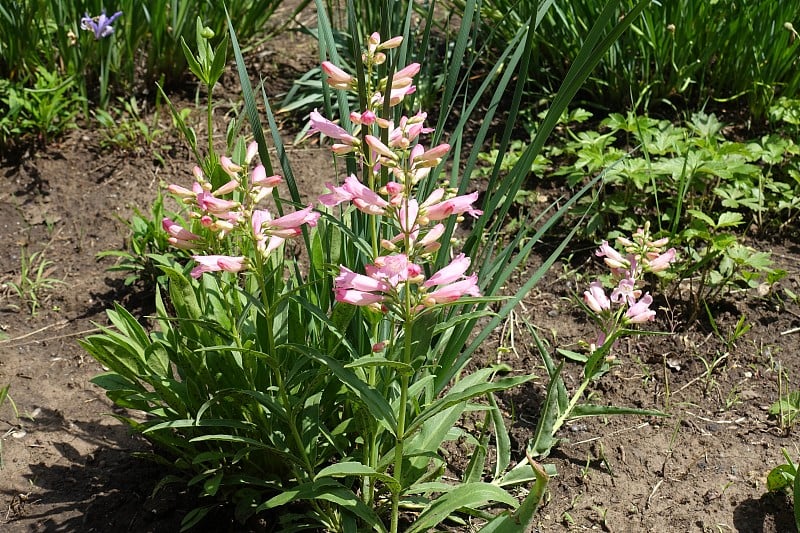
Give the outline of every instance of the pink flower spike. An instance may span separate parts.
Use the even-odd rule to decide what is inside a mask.
[[[479,297],[480,293],[477,283],[477,275],[473,274],[465,279],[443,286],[427,295],[424,301],[425,305],[433,305],[441,303],[446,303],[453,302],[465,295]]]
[[[335,297],[336,301],[358,306],[367,306],[378,303],[383,302],[385,298],[383,295],[355,290],[337,289],[335,291]]]
[[[432,275],[423,285],[426,289],[436,285],[445,285],[461,279],[466,271],[469,267],[471,262],[470,258],[466,257],[465,254],[461,253],[451,261],[451,263]]]
[[[210,255],[208,256],[191,256],[199,264],[191,272],[192,277],[199,278],[203,273],[210,272],[225,271],[235,273],[239,272],[245,269],[247,260],[242,256],[235,256]]]
[[[648,292],[647,294],[629,308],[626,313],[626,317],[630,323],[643,323],[654,319],[656,312],[648,308],[652,303],[652,298]]]
[[[650,259],[646,263],[650,272],[658,272],[667,269],[675,258],[676,254],[675,248],[671,248],[665,252]]]
[[[590,284],[589,290],[584,292],[584,301],[589,308],[597,314],[610,309],[610,301],[606,295],[601,283],[597,281]]]

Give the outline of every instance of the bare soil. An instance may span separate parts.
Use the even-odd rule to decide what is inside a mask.
[[[149,296],[123,284],[122,275],[105,271],[113,262],[94,258],[99,251],[124,249],[127,230],[124,222],[136,208],[146,211],[163,184],[188,182],[193,161],[179,138],[161,138],[173,148],[164,152],[162,166],[147,149],[133,153],[101,148],[99,131],[77,130],[44,148],[2,161],[0,199],[0,327],[7,337],[0,341],[0,386],[10,384],[11,402],[0,407],[2,466],[0,470],[0,530],[8,532],[59,531],[174,532],[193,505],[192,494],[164,490],[154,498],[150,496],[163,471],[132,452],[146,452],[149,445],[110,415],[119,412],[89,380],[102,370],[76,343],[106,321],[104,310],[118,300],[141,317],[149,313]],[[641,337],[618,346],[619,364],[591,388],[594,403],[664,410],[668,418],[625,417],[575,420],[562,431],[563,441],[547,460],[559,471],[537,516],[534,531],[731,531],[780,533],[794,530],[790,500],[782,494],[766,494],[765,473],[782,462],[781,447],[798,458],[797,429],[783,432],[767,408],[777,399],[779,369],[785,370],[790,388],[800,388],[800,361],[797,350],[800,310],[795,303],[779,301],[781,286],[764,296],[748,293],[731,294],[714,310],[720,333],[726,336],[743,315],[753,329],[729,345],[714,334],[707,320],[684,323],[685,304],[664,301],[653,329],[670,332],[669,336]],[[570,298],[591,279],[576,279],[576,273],[593,271],[589,264],[559,264],[527,297],[513,322],[492,337],[473,364],[479,366],[502,361],[521,371],[538,373],[543,378],[501,397],[519,461],[534,429],[544,395],[546,374],[521,319],[532,321],[552,347],[571,348],[594,332]],[[268,81],[267,94],[281,93],[292,76],[308,67],[312,49],[291,33],[255,55],[252,60]],[[20,281],[21,255],[36,252],[52,262],[45,276],[63,281],[40,294],[41,303],[35,316],[10,287]],[[303,190],[316,195],[332,171],[328,151],[307,145],[292,149],[291,158]],[[798,243],[776,237],[752,243],[757,249],[772,251],[777,264],[790,273],[781,285],[798,293]],[[198,531],[243,531],[228,516],[218,515],[201,524]],[[578,385],[580,367],[569,364],[565,375],[568,389]],[[528,267],[534,269],[542,258],[534,253]],[[220,110],[217,119],[222,126],[226,119]],[[253,528],[269,531],[267,523]],[[719,359],[712,372],[707,366]]]

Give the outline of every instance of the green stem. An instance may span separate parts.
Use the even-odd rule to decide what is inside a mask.
[[[390,533],[397,533],[399,516],[399,501],[403,489],[402,482],[402,463],[404,452],[404,439],[408,398],[409,376],[405,371],[400,376],[400,395],[398,407],[399,411],[398,415],[393,476],[398,482],[397,488],[392,494],[391,520]],[[404,345],[403,354],[403,363],[409,365],[411,361],[413,321],[411,311],[411,295],[408,285],[405,289]]]
[[[207,124],[208,146],[208,153],[209,155],[213,153],[213,115],[212,98],[213,84],[207,84]]]

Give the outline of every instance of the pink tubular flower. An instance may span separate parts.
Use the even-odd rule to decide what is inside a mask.
[[[339,67],[328,61],[324,61],[320,66],[327,76],[327,83],[334,88],[346,90],[352,88],[354,82],[354,78]]]
[[[653,300],[649,293],[648,293],[638,301],[629,307],[625,315],[629,323],[643,323],[654,319],[656,312],[650,309],[649,308]]]
[[[456,301],[465,295],[474,296],[480,296],[480,292],[477,283],[477,275],[473,274],[462,280],[449,284],[440,286],[437,290],[427,294],[423,303],[426,305],[433,305],[441,303],[447,303]]]
[[[365,270],[368,276],[384,281],[392,287],[396,288],[401,283],[405,282],[411,278],[419,276],[421,272],[421,267],[413,263],[408,261],[408,257],[404,254],[395,254],[387,256],[380,256],[370,265],[366,265]]]
[[[393,77],[394,79],[407,78],[412,78],[418,74],[420,70],[421,66],[420,64],[415,62],[408,65],[402,69],[398,70]]]
[[[242,169],[240,165],[234,163],[231,159],[226,156],[222,156],[220,159],[220,166],[231,178],[235,178]]]
[[[597,281],[590,283],[590,289],[584,292],[584,302],[591,310],[597,313],[601,313],[610,309],[610,303],[611,303],[606,295],[601,283]]]
[[[344,184],[340,187],[335,186],[330,183],[325,183],[331,193],[321,195],[318,199],[324,205],[332,207],[346,201],[352,201],[355,206],[360,210],[368,214],[377,215],[383,214],[389,203],[373,191],[364,185],[355,177],[355,176],[351,175],[345,178]]]
[[[273,220],[268,223],[268,229],[271,233],[276,234],[285,231],[292,233],[291,237],[301,234],[300,228],[304,223],[312,227],[316,226],[320,213],[312,211],[313,207],[310,205],[305,208],[283,216]]]
[[[464,274],[469,267],[471,262],[470,258],[466,257],[462,252],[452,260],[450,264],[446,266],[431,276],[423,285],[426,289],[435,285],[443,285],[452,283],[462,278]]]
[[[210,272],[224,271],[236,273],[245,269],[247,265],[247,261],[245,257],[241,256],[235,256],[210,255],[208,256],[191,256],[199,264],[191,272],[191,276],[198,279],[203,273]]]
[[[476,218],[484,212],[473,208],[472,204],[478,199],[478,191],[469,194],[455,197],[436,204],[427,206],[424,213],[428,220],[436,221],[442,220],[456,213],[456,215],[466,213]]]
[[[334,288],[339,289],[356,290],[366,292],[380,292],[385,293],[391,291],[392,287],[384,281],[365,275],[356,273],[340,265],[340,274],[334,280]]]
[[[634,304],[637,298],[641,297],[641,290],[635,289],[635,281],[630,278],[625,278],[620,280],[618,286],[612,291],[611,300],[616,303],[620,303],[627,302],[629,306]]]
[[[256,141],[252,141],[252,142],[248,144],[245,158],[245,162],[249,165],[258,153],[258,145]]]
[[[646,262],[648,269],[652,272],[657,272],[662,271],[668,268],[671,262],[675,259],[676,253],[675,248],[671,248],[660,255],[656,253],[649,254]]]
[[[403,40],[403,36],[396,36],[385,41],[381,43],[377,46],[377,50],[385,50],[389,49],[396,48],[401,44]]]
[[[599,257],[604,257],[604,261],[606,265],[613,269],[623,269],[629,266],[630,262],[626,259],[618,252],[614,248],[610,246],[608,242],[604,240],[599,248],[594,254]]]
[[[413,158],[413,162],[416,163],[435,161],[437,165],[440,160],[451,148],[449,144],[444,143],[421,153]]]
[[[390,148],[381,142],[378,138],[371,135],[365,135],[365,141],[370,148],[379,155],[387,158],[393,161],[397,161],[398,157]]]
[[[423,251],[427,253],[431,253],[436,251],[442,246],[437,240],[444,234],[445,228],[445,224],[439,223],[432,228],[425,234],[423,238],[419,240],[417,244],[422,247]]]
[[[184,228],[169,218],[165,216],[162,220],[162,227],[170,236],[183,241],[189,241],[200,240],[199,236]]]
[[[385,298],[383,295],[355,290],[337,289],[335,291],[335,297],[336,301],[358,306],[369,306],[378,303],[383,302]]]
[[[333,139],[339,140],[349,146],[354,146],[359,144],[359,140],[355,137],[349,134],[345,129],[325,118],[315,110],[310,113],[310,128],[307,135],[310,136],[318,132]]]

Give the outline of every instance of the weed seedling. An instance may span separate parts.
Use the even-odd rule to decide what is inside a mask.
[[[19,281],[8,283],[9,287],[28,305],[31,315],[35,316],[45,292],[60,284],[64,284],[62,280],[50,277],[54,270],[53,262],[44,258],[44,250],[28,254],[23,247],[20,256],[20,272]]]

